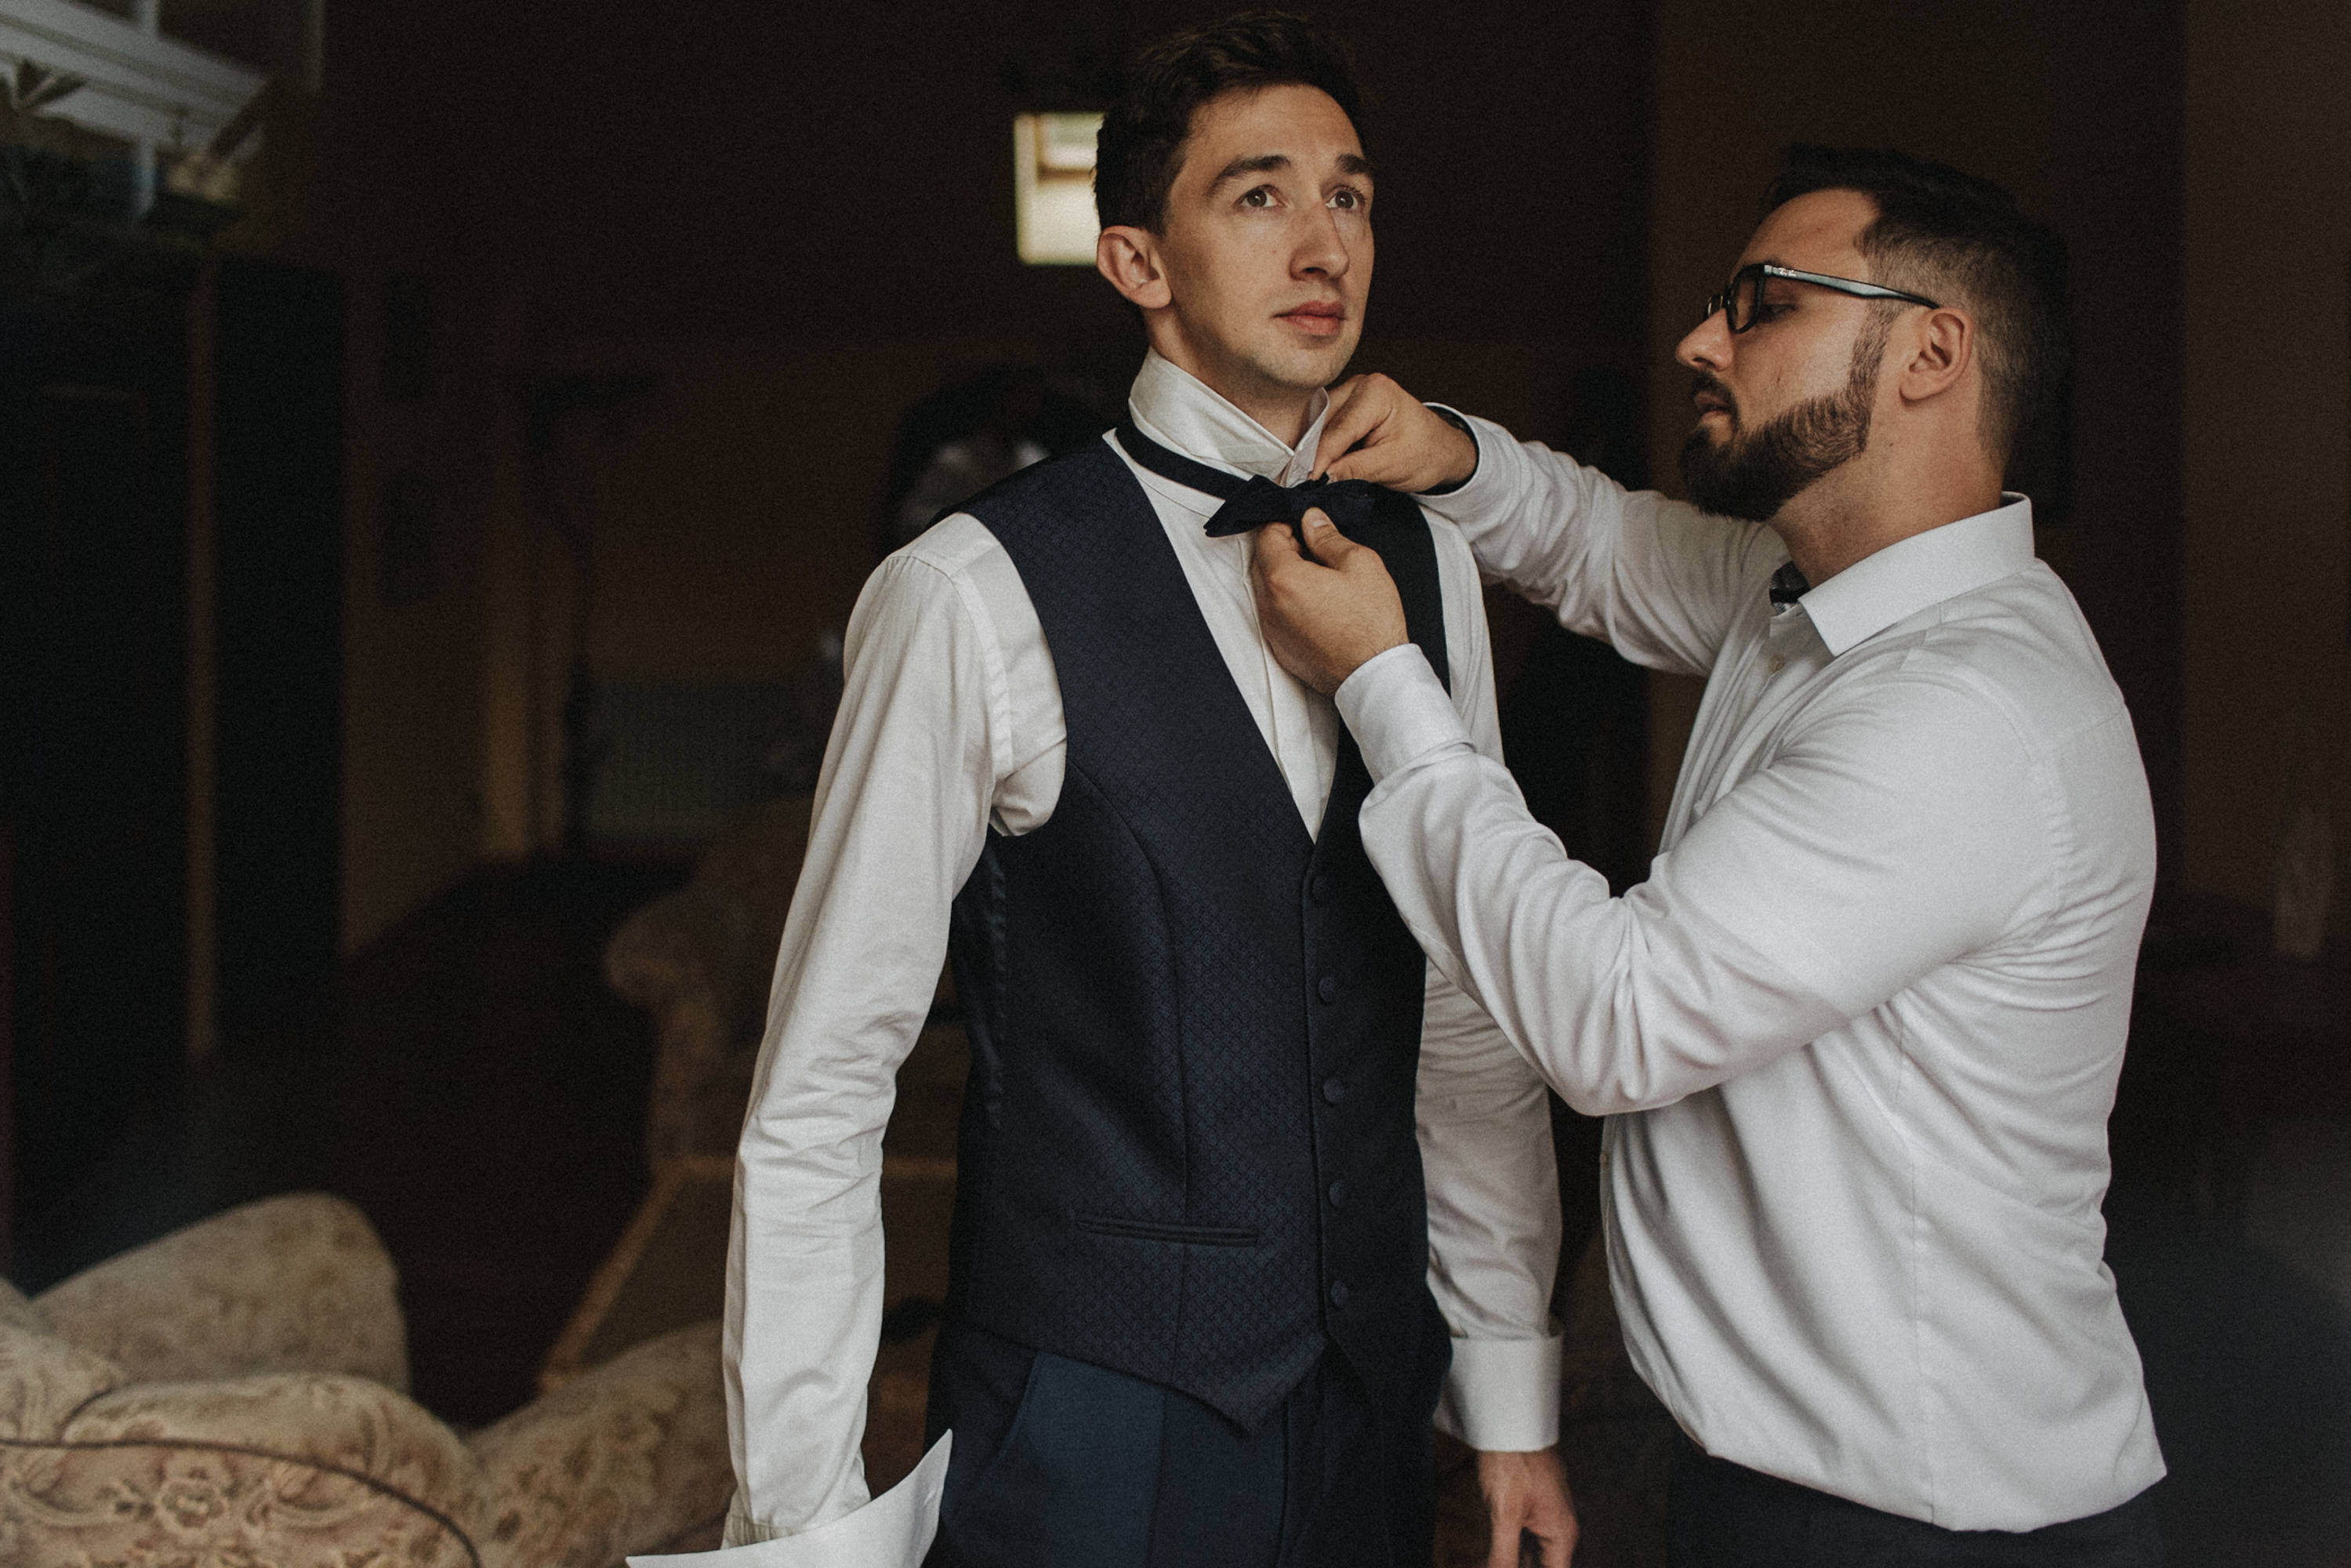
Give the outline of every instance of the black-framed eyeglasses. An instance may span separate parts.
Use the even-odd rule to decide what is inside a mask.
[[[1728,329],[1733,334],[1744,332],[1759,322],[1765,278],[1774,277],[1810,284],[1857,298],[1894,299],[1935,308],[1939,303],[1924,297],[1874,283],[1800,270],[1768,262],[1755,262],[1738,269],[1725,287],[1709,298],[1700,320],[1724,311]]]

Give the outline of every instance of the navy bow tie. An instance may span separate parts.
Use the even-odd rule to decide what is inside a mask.
[[[1273,522],[1299,523],[1309,508],[1322,508],[1344,534],[1358,528],[1369,520],[1381,487],[1368,481],[1314,478],[1286,487],[1258,475],[1245,479],[1217,470],[1149,440],[1128,420],[1116,429],[1120,444],[1140,465],[1176,483],[1218,497],[1223,503],[1205,526],[1208,537],[1220,538],[1249,531]]]
[[[1311,507],[1322,509],[1343,533],[1354,531],[1369,519],[1380,487],[1367,481],[1311,478],[1291,487],[1253,475],[1228,497],[1205,526],[1208,537],[1218,538],[1251,530],[1275,521],[1298,525]]]
[[[1799,602],[1802,597],[1810,591],[1811,585],[1799,569],[1791,561],[1782,565],[1774,574],[1769,586],[1769,601],[1774,611]]]

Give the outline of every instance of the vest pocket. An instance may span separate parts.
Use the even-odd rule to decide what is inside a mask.
[[[1173,1224],[1081,1214],[1075,1219],[1077,1229],[1097,1235],[1172,1243],[1228,1247],[1255,1247],[1259,1239],[1259,1231],[1239,1228]]]

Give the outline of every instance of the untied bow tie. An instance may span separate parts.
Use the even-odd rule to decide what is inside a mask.
[[[1168,449],[1142,434],[1130,419],[1116,429],[1120,444],[1140,465],[1175,482],[1218,497],[1222,504],[1205,525],[1207,536],[1221,538],[1280,521],[1297,525],[1310,507],[1322,509],[1343,533],[1351,533],[1370,520],[1381,486],[1368,481],[1314,478],[1286,487],[1259,475],[1245,479],[1218,470]]]

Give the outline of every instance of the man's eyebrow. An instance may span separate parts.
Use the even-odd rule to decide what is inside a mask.
[[[1211,193],[1228,182],[1248,174],[1290,168],[1291,161],[1285,153],[1268,153],[1235,158],[1219,171],[1211,184]]]
[[[1235,158],[1219,171],[1210,185],[1211,194],[1227,183],[1249,174],[1285,170],[1292,166],[1292,161],[1286,153],[1266,153]],[[1372,178],[1373,171],[1367,160],[1360,154],[1347,152],[1336,160],[1338,171],[1344,175],[1364,178]]]

